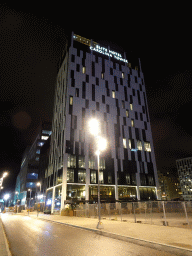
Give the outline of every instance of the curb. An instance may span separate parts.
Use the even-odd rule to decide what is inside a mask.
[[[137,238],[121,235],[114,233],[109,232],[95,229],[84,227],[73,225],[74,224],[65,223],[53,220],[45,219],[40,217],[32,216],[28,216],[30,217],[46,221],[73,227],[83,229],[91,232],[95,232],[96,234],[115,239],[132,243],[143,246],[148,247],[152,249],[154,249],[154,248],[159,250],[168,252],[177,255],[185,256],[183,255],[190,256],[192,255],[192,249],[185,248],[177,246],[169,245],[161,243],[155,242]]]
[[[1,218],[1,214],[0,217],[0,224],[2,227],[4,239],[7,253],[8,256],[12,256],[12,254],[10,250],[10,247],[9,243],[5,230],[3,222]]]

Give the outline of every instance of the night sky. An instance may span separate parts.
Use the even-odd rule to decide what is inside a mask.
[[[31,143],[35,137],[40,120],[45,121],[51,121],[54,95],[54,89],[57,71],[57,63],[65,43],[66,35],[73,31],[77,34],[95,41],[104,40],[120,46],[132,55],[140,58],[145,81],[150,118],[157,165],[157,169],[163,172],[174,170],[176,166],[176,159],[192,156],[192,125],[190,124],[192,104],[192,79],[190,17],[188,11],[175,6],[169,10],[163,7],[153,8],[145,6],[145,8],[119,6],[106,9],[95,4],[94,8],[86,6],[73,8],[69,5],[64,7],[57,5],[42,7],[38,6],[18,8],[18,6],[0,5],[0,130],[0,178],[3,170],[9,170],[9,175],[4,181],[4,192],[14,189],[16,177],[20,169],[22,155],[27,145]],[[129,53],[127,57],[129,62]]]

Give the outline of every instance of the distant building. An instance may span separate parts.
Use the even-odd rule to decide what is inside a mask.
[[[178,177],[176,174],[174,175],[168,172],[165,174],[159,171],[157,171],[159,180],[159,186],[160,190],[161,200],[181,200],[182,198],[182,194],[180,186],[180,182]]]
[[[176,160],[176,164],[178,172],[182,194],[183,199],[186,200],[192,200],[192,157],[187,157],[189,158],[185,158]]]
[[[42,166],[44,165],[40,163],[41,148],[45,145],[43,144],[49,143],[49,140],[48,140],[51,135],[51,123],[44,123],[40,125],[39,130],[35,139],[32,145],[27,147],[23,155],[20,171],[17,177],[15,191],[15,201],[16,201],[21,205],[25,206],[29,205],[29,199],[30,201],[30,205],[33,206],[36,201],[36,199],[37,193],[42,192],[43,185],[43,178],[44,174],[42,174],[42,168],[45,171]],[[41,186],[37,187],[37,182],[42,182]],[[41,167],[39,171],[39,166]],[[28,190],[30,189],[31,191]]]
[[[55,91],[55,95],[52,126],[52,132],[48,173],[47,205],[52,205],[52,212],[60,207],[64,207],[64,203],[68,201],[83,202],[92,202],[97,201],[98,190],[97,186],[98,182],[97,165],[95,153],[94,139],[90,134],[88,123],[91,118],[96,118],[100,123],[102,136],[106,136],[108,143],[108,149],[101,155],[100,163],[101,202],[106,202],[142,200],[154,200],[158,198],[157,192],[158,182],[154,152],[146,94],[143,74],[141,68],[140,62],[138,59],[138,66],[134,68],[128,62],[129,55],[114,49],[110,46],[103,46],[89,39],[73,34],[70,39],[59,64]]]

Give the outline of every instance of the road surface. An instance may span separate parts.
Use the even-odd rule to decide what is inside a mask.
[[[173,256],[174,254],[159,250],[146,247],[139,245],[102,236],[90,231],[55,223],[20,215],[6,213],[8,214],[2,214],[2,219],[13,256],[32,256],[36,255],[41,256],[63,255],[68,256],[98,256],[103,255],[114,256],[118,255],[119,256],[156,256],[154,255],[163,256]]]

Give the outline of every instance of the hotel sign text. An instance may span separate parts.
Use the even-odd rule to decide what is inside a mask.
[[[94,47],[90,46],[91,51],[92,50],[108,56],[111,57],[113,57],[117,59],[118,60],[128,63],[128,61],[122,57],[122,55],[118,53],[107,49],[108,48],[101,47],[98,45],[97,45]]]

